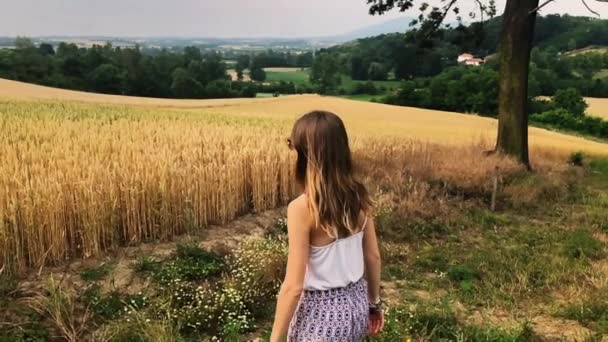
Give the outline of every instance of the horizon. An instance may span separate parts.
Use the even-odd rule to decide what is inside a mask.
[[[419,12],[415,8],[405,13],[393,11],[381,16],[368,15],[368,6],[364,0],[354,3],[350,0],[338,0],[328,3],[322,0],[311,0],[304,3],[291,3],[287,0],[268,0],[251,5],[244,0],[235,0],[231,3],[200,3],[195,0],[180,0],[176,3],[165,3],[159,0],[147,1],[144,16],[137,0],[111,0],[101,3],[78,0],[65,0],[60,6],[47,2],[39,3],[35,0],[10,1],[0,13],[0,36],[5,37],[23,36],[41,38],[68,37],[157,38],[251,39],[286,39],[319,38],[342,35],[404,17],[415,17]],[[594,16],[581,4],[563,1],[549,3],[540,14],[569,14],[575,16]],[[608,3],[593,1],[588,4],[599,14],[608,15]],[[502,13],[505,0],[497,0],[497,16]],[[472,9],[465,5],[461,7],[462,18]],[[474,21],[464,19],[465,24]],[[453,15],[447,20],[455,20]]]

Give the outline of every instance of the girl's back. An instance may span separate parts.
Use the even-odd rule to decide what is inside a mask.
[[[326,112],[312,112],[297,120],[288,143],[290,148],[297,153],[295,173],[297,182],[303,193],[288,206],[289,253],[285,280],[280,291],[271,341],[280,341],[287,333],[289,341],[363,341],[369,330],[373,335],[382,329],[383,316],[381,311],[375,310],[379,302],[380,259],[373,220],[368,219],[372,204],[364,186],[355,178],[347,135],[342,121],[334,114]]]

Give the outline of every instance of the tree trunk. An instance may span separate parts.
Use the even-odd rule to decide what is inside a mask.
[[[528,93],[528,76],[532,44],[536,19],[536,11],[532,12],[539,5],[539,0],[507,0],[506,7],[503,17],[503,24],[500,49],[499,116],[498,138],[496,147],[497,151],[514,157],[529,168],[530,166],[528,148],[528,113],[527,109]]]

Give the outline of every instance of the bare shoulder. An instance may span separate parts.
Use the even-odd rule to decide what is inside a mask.
[[[296,222],[298,226],[310,227],[312,221],[313,221],[308,208],[308,201],[306,196],[300,196],[289,203],[287,213],[289,221]]]

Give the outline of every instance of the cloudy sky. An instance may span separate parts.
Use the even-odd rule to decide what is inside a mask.
[[[366,0],[142,0],[0,0],[0,36],[81,35],[142,36],[254,37],[264,36],[285,37],[318,36],[339,34],[394,18],[400,14],[396,12],[382,17],[374,17],[367,15]],[[546,7],[543,13],[569,13],[573,15],[590,15],[579,0],[557,0]],[[608,3],[586,0],[594,9],[608,19]],[[497,0],[501,11],[505,0]],[[465,4],[474,1],[461,0]]]

